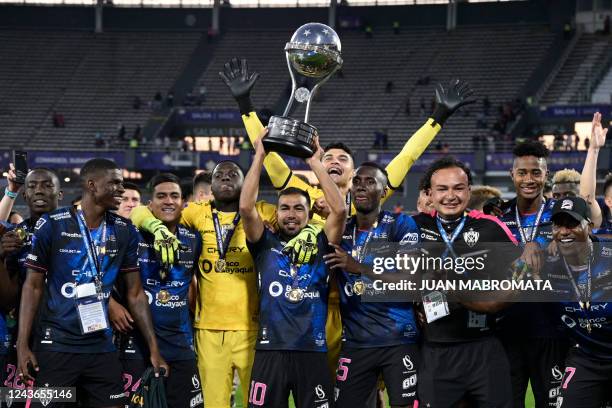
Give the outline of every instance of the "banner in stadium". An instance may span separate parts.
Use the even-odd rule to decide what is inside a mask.
[[[584,163],[586,152],[580,151],[573,151],[569,152],[553,152],[547,160],[548,170],[555,171],[567,168],[581,171],[584,166]],[[512,153],[496,153],[486,155],[486,171],[509,171],[512,167],[514,158]]]
[[[125,164],[125,157],[123,152],[95,151],[80,151],[76,152],[54,151],[28,151],[28,161],[30,168],[38,167],[57,168],[64,168],[68,169],[75,168],[80,168],[89,160],[95,158],[106,158],[114,161],[122,168]],[[0,164],[3,168],[7,168],[12,158],[12,152],[5,151],[0,154]]]
[[[595,112],[600,112],[603,117],[610,117],[612,113],[612,105],[558,105],[542,107],[540,111],[540,116],[543,118],[577,118],[582,117],[587,118],[591,118]]]
[[[201,109],[178,109],[176,117],[177,121],[181,124],[189,123],[191,124],[205,122],[237,122],[241,123],[241,116],[239,111],[234,109],[223,109],[219,110]]]

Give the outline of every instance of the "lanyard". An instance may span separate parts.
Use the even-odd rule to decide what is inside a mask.
[[[580,290],[564,257],[563,260],[567,275],[572,284],[572,286],[576,295],[581,309],[587,311],[590,309],[590,303],[592,295],[592,281],[591,264],[591,260],[589,256],[589,260],[587,272],[587,285],[585,297],[587,299],[583,299],[583,295]]]
[[[379,223],[380,216],[379,214],[379,219],[375,222],[369,230],[365,240],[358,251],[356,248],[357,239],[357,222],[356,218],[353,230],[352,239],[353,249],[351,254],[359,263],[363,263],[366,254],[366,250],[367,246],[373,235],[374,231],[377,227]]]
[[[440,217],[436,217],[436,222],[438,230],[448,249],[443,253],[442,258],[446,258],[449,251],[453,257],[457,257],[452,245],[463,229],[467,218],[463,215],[460,222],[450,234],[445,231],[439,218]]]
[[[540,207],[537,214],[535,222],[532,228],[531,235],[528,240],[526,236],[524,228],[522,227],[519,213],[518,204],[516,205],[515,210],[515,214],[517,227],[519,231],[521,242],[524,243],[533,242],[537,234],[537,231],[539,227],[541,217],[546,206],[546,202],[543,202]]]
[[[102,236],[99,245],[97,246],[92,238],[83,216],[82,210],[77,210],[77,220],[83,240],[85,244],[88,260],[94,275],[94,279],[96,284],[97,290],[101,292],[102,288],[102,279],[103,275],[102,264],[102,259],[106,251],[106,237],[107,233],[106,222],[106,214],[104,215],[104,219],[100,226],[102,230]]]
[[[212,215],[214,225],[217,248],[219,255],[219,259],[224,259],[231,240],[236,229],[236,227],[240,220],[240,215],[238,211],[236,214],[232,222],[233,227],[229,230],[227,232],[224,240],[222,230],[217,211],[213,208]]]

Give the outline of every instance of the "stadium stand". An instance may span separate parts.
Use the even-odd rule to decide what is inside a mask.
[[[194,49],[203,36],[199,33],[137,32],[116,32],[99,35],[79,32],[13,31],[0,31],[0,94],[5,95],[0,102],[0,117],[3,121],[3,135],[0,147],[26,146],[30,148],[57,149],[94,149],[94,135],[99,131],[106,140],[117,135],[117,123],[122,122],[126,127],[127,135],[131,135],[138,124],[144,126],[152,113],[147,104],[159,90],[164,96],[189,59]],[[66,127],[54,129],[52,121],[53,110],[65,116]],[[139,110],[132,109],[132,102],[137,95],[144,102]],[[110,147],[116,149],[125,148],[127,143],[113,140]]]
[[[607,37],[597,34],[577,34],[580,35],[574,48],[557,74],[552,83],[540,101],[543,105],[552,104],[565,104],[590,101],[590,91],[596,86],[592,82],[594,74],[610,56],[612,53],[612,41]]]
[[[405,29],[397,36],[390,30],[377,30],[370,40],[360,32],[340,31],[344,62],[343,77],[336,76],[323,86],[320,94],[313,104],[310,122],[319,128],[323,142],[337,139],[350,140],[353,147],[371,149],[376,129],[387,129],[389,137],[389,150],[401,147],[408,136],[423,123],[425,116],[420,114],[421,99],[426,104],[425,115],[429,114],[435,83],[439,81],[449,81],[453,75],[469,81],[477,91],[478,103],[469,108],[467,116],[457,115],[443,132],[441,140],[452,142],[454,152],[472,150],[472,138],[475,134],[488,135],[500,105],[515,99],[534,69],[538,66],[555,37],[543,26],[537,25],[460,27],[450,34],[441,29]],[[219,51],[199,82],[207,86],[209,106],[222,108],[235,106],[225,87],[216,77],[224,62],[237,55],[249,58],[250,68],[263,74],[253,96],[257,108],[273,108],[285,91],[289,78],[282,49],[292,33],[284,32],[256,33],[246,31],[227,34],[218,47]],[[489,129],[476,129],[476,114],[482,110],[482,98],[489,96],[492,107],[486,120]],[[411,116],[405,114],[406,95],[410,96]],[[429,85],[417,85],[417,81],[427,76],[431,77]],[[303,106],[292,115],[303,119]],[[386,83],[393,81],[393,91],[386,92]]]

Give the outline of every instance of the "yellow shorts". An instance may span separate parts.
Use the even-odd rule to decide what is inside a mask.
[[[326,338],[328,350],[327,356],[328,358],[328,364],[331,371],[332,378],[335,382],[337,366],[341,347],[342,327],[339,303],[330,303],[328,306],[328,310],[326,326]]]
[[[230,331],[194,329],[195,348],[200,376],[203,386],[204,400],[206,408],[229,408],[234,374],[234,369],[238,373],[243,399],[243,406],[248,406],[248,395],[251,371],[254,357],[257,331]]]

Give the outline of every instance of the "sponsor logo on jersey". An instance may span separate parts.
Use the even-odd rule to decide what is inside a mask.
[[[417,382],[417,374],[414,374],[409,377],[403,380],[402,384],[402,388],[405,390],[410,388],[416,386]]]
[[[405,365],[406,370],[411,371],[414,369],[414,364],[413,364],[409,355],[405,355],[402,360],[404,367]]]
[[[82,237],[80,233],[70,233],[62,231],[60,235],[63,237],[74,238],[76,238],[81,239]]]

